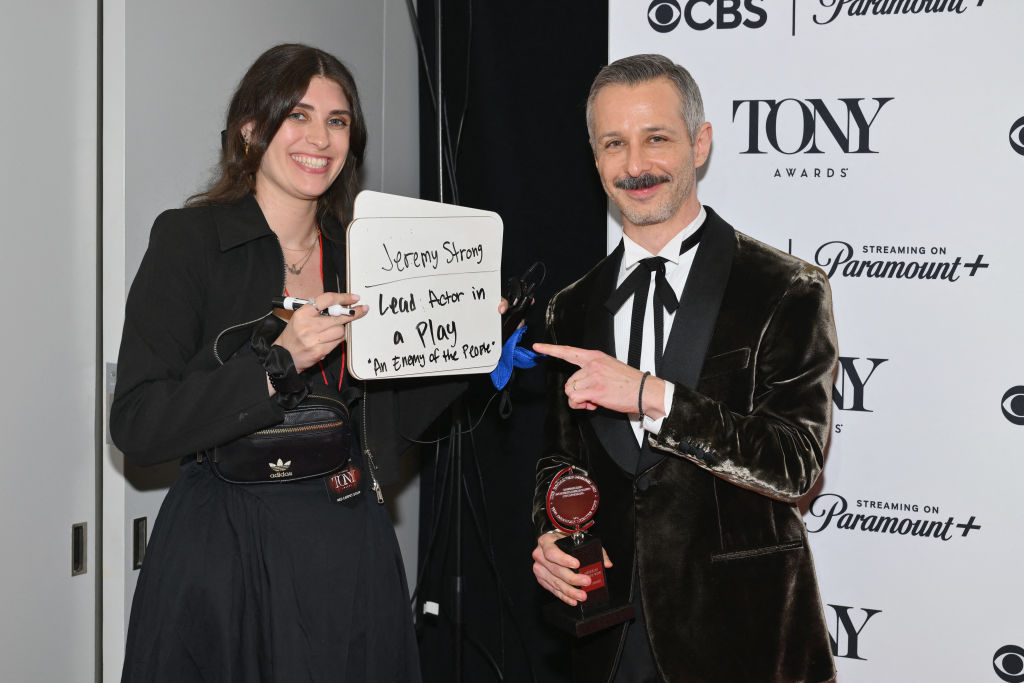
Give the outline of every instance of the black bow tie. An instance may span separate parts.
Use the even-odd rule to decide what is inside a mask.
[[[605,304],[608,311],[614,315],[620,309],[627,299],[640,289],[648,290],[651,272],[657,271],[655,286],[655,293],[656,299],[668,313],[675,313],[679,304],[678,299],[666,279],[664,263],[668,260],[662,257],[649,257],[638,262],[634,270],[618,287]],[[679,253],[681,256],[699,243],[704,227],[703,223],[696,232],[682,242]]]
[[[663,257],[649,257],[639,261],[631,274],[627,277],[606,302],[606,307],[613,315],[619,310],[628,298],[642,291],[645,302],[649,287],[651,272],[656,273],[655,282],[655,294],[656,300],[666,310],[670,313],[674,313],[678,307],[678,301],[673,290],[666,277],[664,263],[668,260]]]
[[[654,347],[655,375],[659,373],[663,348],[663,309],[671,314],[675,313],[679,305],[678,298],[667,280],[665,264],[668,259],[658,256],[641,259],[632,272],[615,291],[606,303],[607,309],[614,315],[622,306],[629,297],[633,296],[633,305],[627,361],[629,365],[639,369],[642,344],[643,324],[650,287],[651,274],[655,273],[655,303],[653,307]],[[698,243],[703,230],[703,226],[681,244],[680,254],[684,253]]]

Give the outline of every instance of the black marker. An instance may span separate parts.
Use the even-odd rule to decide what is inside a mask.
[[[272,300],[272,307],[293,311],[297,310],[304,305],[310,304],[314,301],[295,297],[285,296],[287,297],[274,297]],[[320,315],[328,315],[334,317],[344,315],[354,316],[356,312],[354,309],[345,307],[339,304],[334,304],[325,309],[320,311]]]

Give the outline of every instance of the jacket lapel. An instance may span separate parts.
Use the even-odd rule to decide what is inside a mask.
[[[710,207],[705,207],[707,212],[706,225],[683,290],[662,361],[664,379],[692,389],[696,387],[707,350],[712,336],[733,260],[736,242],[734,229],[717,215]]]
[[[621,240],[619,245],[605,258],[595,272],[592,282],[588,284],[588,290],[585,302],[585,314],[583,322],[583,335],[582,344],[583,348],[599,350],[612,356],[615,354],[613,315],[605,308],[605,302],[614,290],[620,265],[624,250]]]
[[[220,248],[223,252],[253,240],[261,238],[274,236],[254,196],[249,194],[234,204],[222,204],[212,205],[210,210],[214,213]]]
[[[605,303],[616,287],[617,277],[624,249],[621,241],[614,251],[605,259],[595,275],[588,297],[584,322],[583,347],[601,351],[615,357],[614,316],[605,308]],[[635,473],[639,447],[629,421],[621,414],[599,409],[588,414],[589,421],[604,449],[621,468],[630,474]]]

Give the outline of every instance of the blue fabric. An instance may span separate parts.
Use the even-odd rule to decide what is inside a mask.
[[[504,343],[499,361],[496,367],[490,374],[491,379],[496,389],[500,390],[504,388],[511,376],[514,368],[530,368],[535,366],[538,358],[542,355],[517,345],[528,328],[524,325],[514,331]]]

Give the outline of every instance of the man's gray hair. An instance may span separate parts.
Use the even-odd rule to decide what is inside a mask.
[[[691,143],[695,141],[700,126],[705,122],[702,99],[698,86],[689,72],[663,55],[655,54],[639,54],[617,60],[602,68],[594,80],[586,104],[586,116],[588,133],[592,146],[594,145],[594,102],[599,92],[607,86],[617,84],[621,85],[636,86],[660,78],[667,78],[676,88],[681,98],[681,115],[685,122]]]

